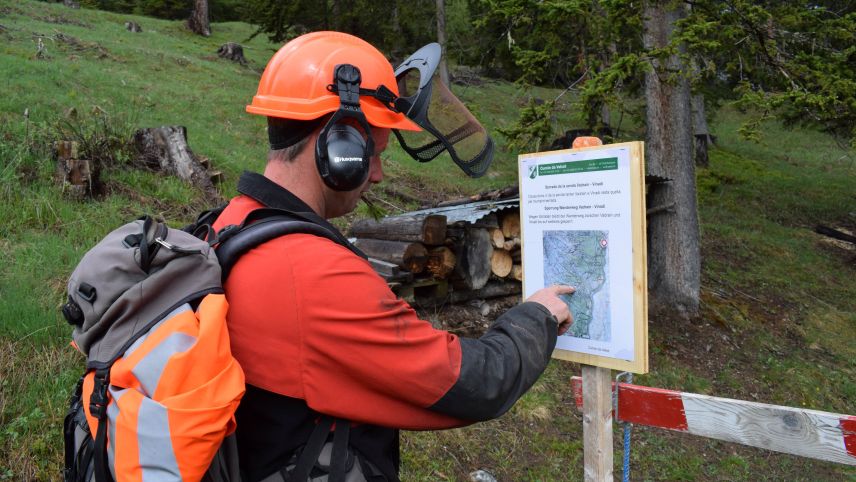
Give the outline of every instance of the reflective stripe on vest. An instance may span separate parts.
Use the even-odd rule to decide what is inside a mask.
[[[224,436],[234,431],[234,412],[244,390],[243,371],[231,355],[225,317],[228,307],[224,295],[209,295],[204,298],[195,312],[186,304],[173,311],[132,344],[113,365],[110,372],[109,402],[107,411],[109,464],[115,480],[138,482],[157,481],[201,480]],[[93,372],[84,379],[83,391],[84,405],[91,430],[97,430],[97,421],[90,416],[88,404],[93,388]]]

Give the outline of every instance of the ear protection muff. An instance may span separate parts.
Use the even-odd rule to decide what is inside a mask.
[[[320,175],[327,186],[338,191],[349,191],[359,188],[369,175],[371,158],[374,152],[374,145],[370,127],[359,104],[360,92],[361,74],[358,68],[349,64],[340,64],[335,67],[333,82],[327,90],[338,93],[340,100],[340,107],[331,117],[319,134],[316,144],[316,164]],[[361,134],[355,126],[343,121],[348,118],[354,119],[365,135]]]
[[[337,191],[349,191],[359,188],[365,181],[369,174],[371,154],[367,152],[365,140],[358,130],[350,125],[338,123],[330,126],[326,133],[326,137],[323,146],[319,138],[316,153],[316,161],[319,172],[326,185]]]

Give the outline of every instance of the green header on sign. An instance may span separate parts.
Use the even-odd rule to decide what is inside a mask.
[[[610,158],[596,159],[584,161],[555,163],[551,164],[543,164],[538,166],[538,175],[547,175],[566,174],[597,171],[614,170],[618,169],[618,157],[612,157]]]

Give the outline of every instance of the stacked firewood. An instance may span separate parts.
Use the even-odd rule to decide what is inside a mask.
[[[355,245],[369,257],[376,271],[392,285],[411,295],[416,286],[415,296],[425,302],[427,298],[433,298],[435,302],[459,302],[477,298],[481,299],[520,293],[522,276],[521,262],[520,223],[518,208],[514,207],[489,214],[472,223],[463,221],[448,223],[446,216],[436,214],[412,216],[405,215],[375,220],[366,219],[357,221],[353,224],[349,233]]]

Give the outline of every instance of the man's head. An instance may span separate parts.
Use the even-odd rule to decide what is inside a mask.
[[[313,122],[314,128],[308,135],[298,138],[293,138],[293,142],[279,149],[270,149],[268,156],[268,164],[265,170],[265,175],[287,188],[310,205],[320,215],[326,218],[334,218],[351,212],[356,206],[361,196],[370,189],[372,185],[381,182],[383,175],[380,155],[387,148],[391,129],[377,127],[370,129],[375,151],[367,160],[367,174],[359,185],[350,190],[336,190],[325,184],[318,170],[315,148],[323,123]],[[300,127],[308,128],[313,126],[307,125]]]
[[[268,130],[271,147],[269,161],[279,163],[295,163],[320,178],[323,197],[348,201],[345,212],[354,209],[350,198],[357,197],[372,182],[379,182],[381,176],[378,156],[388,143],[389,129],[419,130],[418,126],[392,107],[391,103],[398,95],[398,88],[392,67],[383,55],[368,43],[351,35],[335,32],[315,32],[294,39],[278,51],[270,61],[261,79],[257,94],[246,111],[268,116]],[[277,170],[277,166],[269,164],[269,169]],[[305,183],[307,178],[304,173],[300,176]]]

